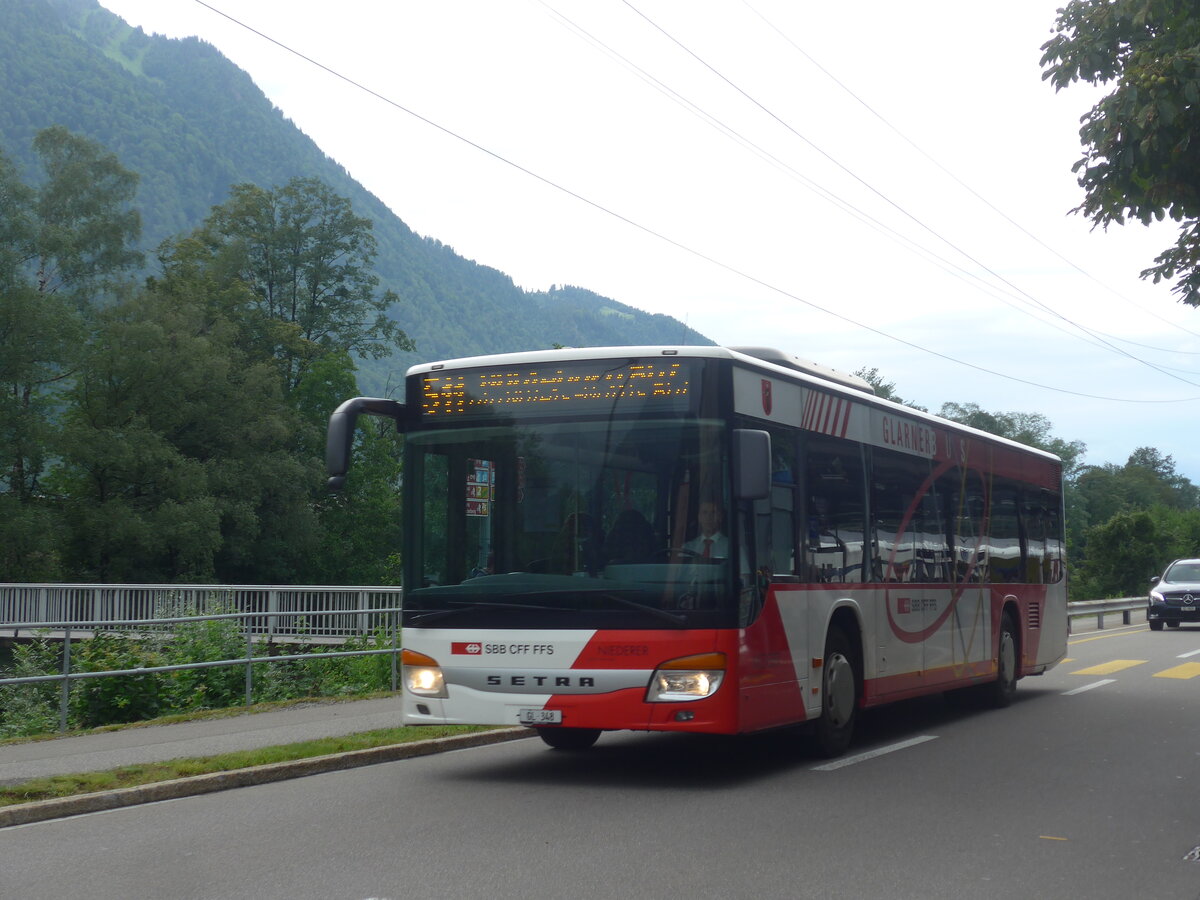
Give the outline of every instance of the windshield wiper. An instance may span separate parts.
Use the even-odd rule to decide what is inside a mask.
[[[600,595],[605,599],[611,600],[628,608],[640,611],[681,626],[687,624],[687,616],[675,613],[655,607],[649,606],[607,591]]]
[[[608,589],[587,587],[575,590],[578,595],[591,597],[598,596],[604,599],[610,600],[620,605],[643,612],[678,625],[684,625],[687,621],[686,616],[681,615],[632,600]],[[524,596],[532,597],[550,595],[560,595],[562,591],[525,592]]]
[[[410,624],[417,625],[430,621],[452,617],[468,610],[497,609],[579,613],[580,609],[574,606],[553,606],[537,604],[525,604],[503,601],[461,601],[451,600],[447,602],[455,608],[412,613]],[[583,593],[589,596],[597,596],[621,606],[645,613],[678,626],[684,626],[688,621],[686,616],[643,604],[609,591],[588,591]],[[563,591],[540,591],[524,595],[529,597],[548,596],[561,596]]]
[[[576,612],[577,610],[565,607],[546,606],[535,604],[521,604],[509,602],[473,601],[451,601],[447,602],[455,607],[450,609],[436,610],[420,613],[414,612],[411,624],[453,616],[469,610],[486,609],[497,609],[551,611],[559,611]]]

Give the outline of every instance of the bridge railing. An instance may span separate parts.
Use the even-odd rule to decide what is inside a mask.
[[[218,614],[119,620],[115,619],[13,623],[5,627],[37,634],[53,633],[62,640],[61,674],[0,678],[0,686],[57,682],[61,684],[59,726],[61,731],[67,730],[71,682],[78,680],[130,675],[139,676],[216,667],[243,666],[245,671],[245,704],[252,704],[254,667],[257,662],[270,664],[314,658],[313,652],[255,656],[255,641],[269,646],[270,637],[260,630],[257,634],[251,625],[256,619],[267,618],[256,612],[239,612]],[[169,630],[177,625],[220,620],[237,620],[241,621],[246,651],[244,656],[233,659],[208,660],[182,664],[159,666],[140,666],[132,669],[72,670],[72,639],[100,631],[127,631],[143,635]],[[381,623],[373,627],[383,631],[391,646],[383,648],[345,651],[321,651],[318,656],[323,660],[362,656],[390,655],[391,688],[394,692],[398,686],[399,622],[400,606],[393,606],[354,614],[371,618]],[[293,614],[306,621],[343,615],[339,610],[304,609]]]
[[[95,627],[115,627],[118,622],[225,613],[258,613],[246,618],[246,627],[255,635],[341,638],[369,633],[380,624],[379,611],[401,605],[403,588],[384,586],[186,585],[168,584],[19,584],[0,584],[0,636],[16,636],[23,627],[48,628],[50,623],[71,623],[79,629],[83,622],[95,623]]]

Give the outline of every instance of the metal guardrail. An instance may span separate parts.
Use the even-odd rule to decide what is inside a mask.
[[[1131,613],[1145,609],[1147,602],[1147,597],[1137,597],[1113,599],[1109,600],[1075,601],[1068,603],[1068,631],[1073,618],[1096,615],[1098,629],[1103,629],[1105,616],[1114,613],[1122,613],[1122,624],[1127,625],[1131,624]]]
[[[6,632],[22,623],[70,622],[76,624],[89,620],[103,627],[122,621],[232,612],[265,614],[249,622],[254,634],[344,637],[369,633],[374,627],[372,613],[401,604],[403,591],[401,587],[369,586],[191,585],[165,584],[96,584],[0,583],[0,631]],[[308,622],[305,618],[320,613],[321,623]]]
[[[398,686],[398,617],[400,606],[371,610],[371,615],[386,618],[391,644],[390,648],[373,650],[337,651],[266,656],[254,656],[254,643],[256,635],[262,641],[263,633],[256,634],[249,621],[264,614],[257,612],[224,613],[212,615],[120,620],[41,622],[16,623],[6,626],[17,630],[38,631],[53,630],[63,632],[62,674],[6,678],[0,678],[0,686],[9,685],[61,682],[59,731],[67,730],[71,682],[76,680],[131,675],[136,676],[215,667],[245,665],[245,703],[251,706],[253,690],[253,668],[255,663],[274,663],[315,658],[330,659],[391,654],[391,687],[394,692]],[[92,630],[98,631],[130,630],[142,635],[162,630],[157,626],[232,619],[244,620],[243,631],[246,643],[246,655],[237,659],[215,660],[165,666],[95,671],[71,671],[71,649],[72,631]],[[294,615],[317,618],[330,615],[343,615],[341,610],[301,610]]]

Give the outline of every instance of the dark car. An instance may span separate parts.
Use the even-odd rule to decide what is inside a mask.
[[[1161,577],[1152,577],[1147,612],[1147,620],[1151,630],[1161,631],[1165,623],[1177,628],[1181,623],[1200,622],[1200,559],[1180,559],[1171,563]]]

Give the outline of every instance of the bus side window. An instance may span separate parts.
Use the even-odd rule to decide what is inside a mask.
[[[804,516],[805,529],[802,578],[807,581],[832,583],[837,582],[853,583],[862,581],[866,515],[863,449],[860,444],[848,441],[836,441],[814,437],[807,441],[804,450],[804,482],[806,497]]]
[[[922,487],[927,485],[931,467],[927,459],[876,449],[873,458],[872,489],[872,512],[875,528],[871,577],[874,581],[903,582],[936,580],[926,576],[926,563],[930,548],[924,534],[926,511],[930,503],[929,493],[922,494]]]
[[[770,551],[768,557],[760,557],[759,569],[772,574],[774,580],[795,580],[797,553],[796,500],[797,485],[794,435],[782,430],[771,430],[771,442],[773,458],[769,510],[770,519],[769,540],[765,542]],[[760,546],[765,543],[760,535]]]
[[[767,430],[771,439],[772,458],[770,491],[768,497],[753,502],[753,517],[754,565],[758,581],[763,582],[796,581],[797,536],[796,501],[797,482],[795,437],[792,431],[775,427],[762,428],[764,423],[746,418],[738,426]]]
[[[1021,523],[1025,538],[1026,554],[1024,581],[1033,584],[1043,583],[1046,572],[1046,518],[1044,508],[1030,495],[1024,494],[1021,499]]]
[[[1065,569],[1063,557],[1064,537],[1059,504],[1062,500],[1058,497],[1053,497],[1054,505],[1045,508],[1046,551],[1043,582],[1047,584],[1056,584],[1065,577]]]
[[[951,549],[949,580],[956,583],[981,583],[987,575],[986,499],[979,473],[965,467],[950,468],[939,478],[938,487],[947,509],[946,519],[949,526],[950,551]]]
[[[995,583],[1015,583],[1023,580],[1024,572],[1016,487],[994,483],[991,500],[991,513],[989,521],[988,547],[989,581]]]

